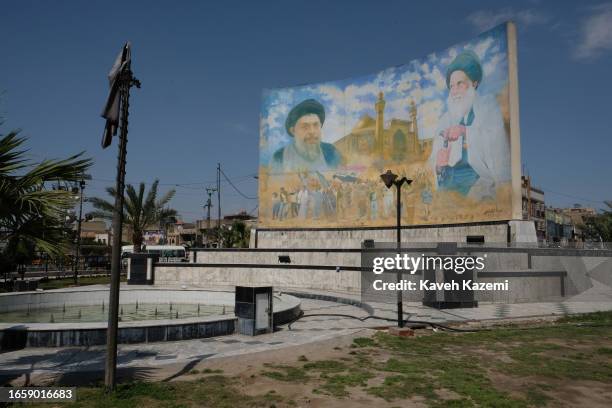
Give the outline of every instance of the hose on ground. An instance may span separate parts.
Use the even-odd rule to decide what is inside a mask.
[[[374,319],[386,321],[391,322],[397,322],[397,319],[394,319],[371,315],[364,317],[359,317],[346,314],[305,314],[302,312],[297,318],[290,322],[284,324],[287,324],[290,331],[291,329],[291,325],[301,319],[305,317],[314,317],[319,316],[352,318],[363,322],[369,319]],[[488,331],[491,329],[463,329],[455,328],[440,324],[427,321],[408,320],[404,320],[404,323],[415,324],[421,324],[429,326],[433,328],[447,330],[445,331],[460,332],[467,332],[465,333],[483,331]]]
[[[369,319],[376,319],[396,323],[397,319],[381,317],[379,316],[371,315],[363,317],[359,317],[346,314],[326,314],[322,313],[318,314],[304,314],[302,311],[301,314],[289,323],[284,323],[288,325],[288,329],[291,330],[291,325],[304,317],[314,317],[318,316],[335,317],[341,317],[355,319],[363,322]],[[462,329],[448,326],[438,323],[433,322],[407,319],[403,321],[406,324],[420,324],[447,331],[461,333],[471,333],[492,331],[493,329],[489,328],[469,329]],[[576,323],[571,326],[577,327],[612,327],[610,324],[598,324],[588,323]],[[514,330],[524,330],[550,328],[558,327],[556,326],[538,326],[534,327],[519,327],[511,328]]]

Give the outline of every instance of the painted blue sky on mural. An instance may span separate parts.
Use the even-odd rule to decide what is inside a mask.
[[[346,135],[365,114],[375,118],[374,106],[379,92],[383,92],[386,103],[385,110],[385,118],[387,123],[394,119],[408,120],[411,100],[416,103],[418,113],[417,120],[420,138],[425,139],[433,137],[438,120],[443,113],[448,92],[446,84],[446,70],[449,63],[460,53],[465,50],[472,50],[480,59],[484,74],[479,90],[482,95],[499,93],[506,84],[508,75],[506,25],[501,24],[496,27],[479,35],[473,39],[456,44],[442,51],[434,52],[421,59],[414,59],[406,64],[388,68],[377,73],[360,77],[293,87],[267,90],[263,92],[260,130],[262,138],[260,156],[260,165],[267,165],[272,155],[276,150],[290,142],[291,138],[286,132],[284,122],[291,107],[306,99],[313,98],[320,101],[326,108],[326,117],[322,132],[324,141],[332,143]]]

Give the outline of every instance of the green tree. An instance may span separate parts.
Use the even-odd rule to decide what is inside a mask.
[[[175,193],[174,189],[170,190],[159,199],[157,200],[159,180],[155,180],[145,197],[145,183],[140,183],[138,191],[131,185],[127,184],[125,188],[124,209],[124,225],[130,226],[132,230],[132,242],[135,252],[140,252],[143,242],[144,232],[147,227],[159,224],[162,220],[166,220],[177,215],[177,211],[170,208],[164,208],[173,197]],[[105,189],[113,199],[112,203],[101,198],[92,197],[88,200],[97,209],[89,214],[94,217],[112,220],[113,216],[114,200],[117,194],[115,188],[109,187]]]
[[[222,226],[221,230],[218,232],[220,236],[221,244],[224,248],[247,248],[249,245],[250,234],[250,230],[243,221],[234,221],[231,226]]]
[[[235,221],[232,226],[232,230],[234,231],[236,239],[235,246],[239,248],[248,248],[250,239],[250,228],[248,228],[244,222],[240,221]]]
[[[583,227],[586,239],[594,241],[612,242],[612,202],[606,201],[606,204],[610,210],[605,210],[600,214],[589,217],[584,220],[585,224]]]
[[[92,163],[91,159],[81,157],[83,152],[64,159],[46,159],[36,163],[27,159],[26,152],[22,147],[27,139],[18,135],[18,131],[12,131],[4,136],[0,135],[0,240],[5,242],[2,250],[3,268],[12,270],[15,266],[25,264],[34,257],[35,251],[42,251],[54,257],[61,257],[67,253],[71,234],[66,229],[66,213],[74,207],[74,195],[68,186],[82,179],[85,173]],[[63,188],[48,189],[51,183]]]

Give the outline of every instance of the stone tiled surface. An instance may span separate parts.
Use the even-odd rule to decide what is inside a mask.
[[[339,336],[355,334],[370,328],[396,324],[394,322],[371,318],[365,319],[369,314],[362,308],[348,304],[316,299],[302,299],[302,306],[305,316],[296,322],[282,327],[276,332],[255,337],[236,335],[194,340],[119,346],[118,359],[118,368],[151,369],[165,364],[194,362],[272,350],[326,340]],[[592,301],[585,297],[568,298],[561,302],[504,304],[498,303],[480,303],[478,308],[439,310],[423,306],[419,303],[404,302],[404,317],[408,320],[447,324],[474,321],[581,313],[612,309],[612,289],[604,285],[594,287]],[[0,354],[0,382],[26,375],[54,375],[71,372],[104,370],[104,346],[91,347],[49,348],[30,348]],[[395,304],[370,303],[375,316],[392,320],[396,318]]]
[[[368,325],[351,318],[314,316],[304,318],[291,325],[291,330],[285,325],[280,331],[255,337],[236,335],[184,341],[130,345],[118,345],[118,367],[151,367],[166,364],[246,354],[329,339],[337,336],[355,333]],[[59,374],[77,371],[92,371],[103,370],[105,346],[94,347],[46,348],[29,348],[0,354],[0,377],[5,379],[26,373],[33,374],[55,373]],[[332,302],[304,299],[301,306],[306,314],[334,313],[362,317],[368,316],[366,312],[354,306],[337,304]]]

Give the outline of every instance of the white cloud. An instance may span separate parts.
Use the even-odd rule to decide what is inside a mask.
[[[407,70],[400,74],[395,81],[394,90],[400,94],[404,95],[416,86],[417,86],[422,77],[418,72],[411,70]]]
[[[424,75],[428,75],[430,71],[430,68],[428,64],[426,63],[424,63],[420,65],[420,68]]]
[[[399,81],[414,82],[418,82],[421,78],[421,77],[418,72],[412,71],[406,71],[400,76]]]
[[[331,102],[334,104],[338,104],[338,103],[342,104],[344,100],[344,94],[343,90],[336,86],[330,85],[322,85],[318,87],[318,91],[323,94],[323,99]]]
[[[419,104],[422,100],[424,96],[423,93],[423,89],[417,83],[417,86],[410,91],[408,95],[408,98],[412,99],[417,104]]]
[[[468,22],[474,26],[479,31],[485,31],[505,21],[511,20],[516,21],[519,26],[526,27],[534,25],[547,23],[550,19],[548,16],[540,12],[531,9],[519,10],[514,10],[511,8],[505,8],[497,11],[487,10],[483,10],[472,13],[467,18]]]
[[[430,74],[425,77],[434,84],[436,89],[440,91],[446,89],[446,80],[438,68],[439,67],[434,67]]]
[[[278,104],[270,106],[267,116],[263,124],[269,128],[267,129],[273,129],[277,127],[281,127],[283,118],[288,114],[289,109],[288,104],[284,103],[282,104]]]
[[[346,117],[342,115],[336,110],[332,109],[327,116],[326,114],[326,119],[322,129],[322,137],[323,141],[332,143],[339,139],[348,133],[345,125],[346,121]]]
[[[592,59],[597,57],[606,52],[612,51],[612,3],[607,3],[591,8],[591,14],[582,20],[580,27],[580,39],[572,55],[578,59]]]
[[[400,81],[396,87],[396,91],[403,93],[411,89],[412,87],[412,82],[410,81]]]
[[[379,90],[384,92],[385,94],[393,91],[395,83],[396,83],[395,79],[396,73],[396,68],[389,68],[379,73],[375,78],[374,83],[378,86]]]
[[[355,98],[372,95],[376,95],[380,90],[376,84],[372,82],[369,82],[359,86],[357,85],[350,85],[345,88],[345,94],[347,101]]]
[[[385,107],[385,117],[387,120],[394,119],[399,119],[406,120],[410,117],[408,115],[410,104],[410,99],[404,98],[397,98],[391,101],[388,101]]]
[[[326,119],[322,131],[322,137],[324,141],[333,143],[348,133],[359,119],[361,111],[374,111],[374,104],[372,101],[381,89],[380,82],[387,82],[387,86],[391,86],[390,78],[391,72],[384,72],[373,78],[371,82],[367,82],[361,85],[352,84],[348,86],[343,90],[337,86],[328,84],[313,87],[311,91],[315,93],[320,93],[327,104],[329,110],[326,115]]]
[[[443,101],[440,99],[433,99],[435,100],[428,101],[418,106],[418,115],[417,119],[419,131],[419,135],[421,139],[432,138],[435,134],[436,128],[443,111],[444,105]]]
[[[428,100],[426,99],[431,99],[436,93],[436,87],[432,86],[428,86],[423,89],[423,99]]]
[[[489,61],[484,64],[483,68],[485,77],[486,77],[492,74],[497,68],[499,64],[504,58],[503,54],[498,53],[493,56]]]
[[[493,43],[493,41],[494,41],[492,37],[487,37],[472,47],[472,49],[478,56],[481,60],[483,60],[486,54],[486,53]]]
[[[451,63],[454,58],[458,55],[458,53],[457,49],[453,47],[449,51],[448,56],[441,59],[441,63],[444,67],[445,66]]]

